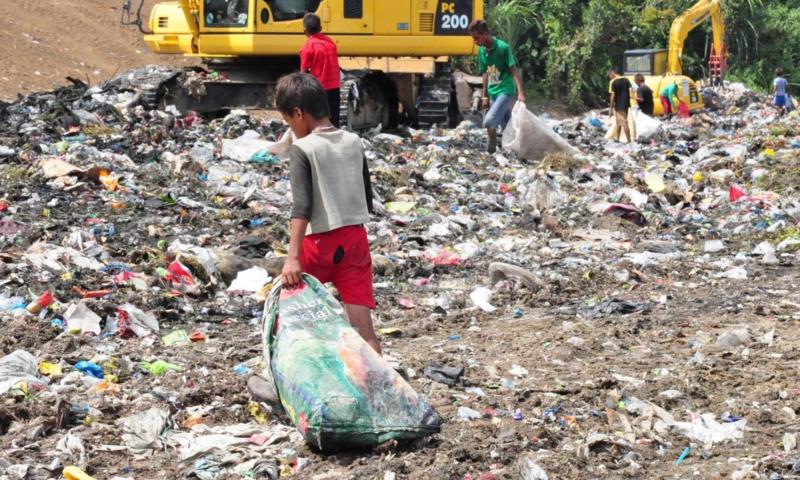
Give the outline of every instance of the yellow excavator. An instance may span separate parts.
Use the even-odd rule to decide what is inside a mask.
[[[636,74],[645,74],[645,83],[652,89],[654,96],[654,115],[663,115],[663,110],[658,98],[661,89],[673,82],[678,83],[678,99],[689,106],[690,111],[704,108],[704,102],[695,81],[682,74],[682,58],[684,43],[689,33],[706,20],[711,19],[713,40],[709,57],[709,70],[711,84],[720,84],[727,67],[727,53],[724,41],[724,23],[720,0],[700,0],[674,20],[670,32],[668,49],[649,49],[629,50],[624,52],[623,72],[632,82]]]
[[[150,51],[202,58],[212,74],[206,78],[201,89],[181,89],[177,78],[158,86],[157,101],[176,105],[180,110],[212,111],[238,107],[269,107],[272,100],[270,90],[280,76],[299,69],[298,53],[305,42],[301,18],[308,12],[319,14],[323,30],[337,45],[343,72],[341,122],[354,129],[395,125],[401,117],[420,126],[441,125],[454,121],[459,113],[448,56],[474,54],[476,49],[467,29],[472,20],[483,16],[483,0],[176,0],[157,3],[152,7],[147,30],[141,20],[142,0],[133,19],[130,0],[125,0],[123,7],[123,24],[138,25]]]

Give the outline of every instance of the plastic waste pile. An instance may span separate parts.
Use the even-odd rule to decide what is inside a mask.
[[[642,123],[634,143],[609,140],[604,111],[557,120],[545,114],[520,118],[519,126],[564,149],[525,145],[526,134],[514,138],[514,148],[487,155],[484,132],[468,121],[454,129],[365,132],[362,137],[373,178],[376,212],[368,225],[378,306],[373,315],[384,350],[384,360],[426,403],[442,416],[441,432],[414,440],[386,434],[377,448],[324,455],[309,444],[284,406],[269,404],[247,390],[248,380],[266,368],[260,335],[264,301],[286,255],[290,193],[284,125],[266,116],[235,111],[214,120],[151,107],[147,93],[175,71],[149,68],[126,73],[100,86],[73,85],[24,97],[0,110],[0,476],[7,478],[399,478],[689,478],[699,471],[706,478],[791,478],[800,474],[796,418],[800,403],[794,363],[799,302],[797,253],[800,248],[800,118],[795,112],[779,118],[765,97],[735,84],[703,92],[712,108],[681,118]]]

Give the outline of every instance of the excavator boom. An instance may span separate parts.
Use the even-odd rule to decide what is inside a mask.
[[[726,54],[724,43],[724,23],[722,15],[720,0],[700,0],[672,22],[669,39],[667,74],[682,75],[682,65],[681,60],[684,44],[689,32],[705,21],[710,18],[712,22],[713,50],[712,55],[724,59]]]

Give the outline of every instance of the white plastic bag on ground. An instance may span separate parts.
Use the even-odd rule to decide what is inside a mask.
[[[541,120],[528,110],[523,102],[517,102],[513,108],[511,118],[503,133],[502,142],[503,147],[516,153],[518,157],[530,160],[539,160],[549,153],[563,152],[569,154],[576,154],[580,152],[556,133]]]
[[[19,382],[23,381],[43,385],[49,382],[47,378],[37,376],[37,362],[34,356],[25,350],[17,350],[0,359],[0,395],[4,394],[13,388]]]
[[[252,130],[246,130],[240,137],[233,139],[222,139],[222,153],[223,157],[230,158],[242,162],[248,162],[252,156],[259,152],[270,148],[275,143],[261,139],[260,135],[256,132]]]
[[[635,137],[638,141],[649,140],[656,136],[659,132],[661,128],[661,123],[659,120],[644,113],[639,109],[633,109],[634,115],[633,115],[635,126]]]

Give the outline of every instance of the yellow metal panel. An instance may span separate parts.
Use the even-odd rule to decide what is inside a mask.
[[[184,34],[182,35],[145,35],[144,40],[150,50],[155,53],[168,54],[191,54],[192,50],[191,48],[192,38],[191,34]]]
[[[415,57],[469,55],[474,54],[474,45],[470,37],[439,37],[433,42],[429,36],[408,36],[399,41],[397,36],[380,36],[332,35],[340,56],[360,56],[389,57],[410,56]],[[305,35],[253,35],[245,33],[233,34],[223,35],[200,35],[198,40],[199,54],[204,55],[246,55],[250,56],[295,55],[306,41]]]
[[[403,1],[378,1],[375,5],[375,20],[374,33],[381,35],[410,35],[411,31],[411,0]]]
[[[653,70],[654,75],[662,75],[666,73],[667,65],[667,61],[668,55],[666,51],[664,52],[660,52],[653,54],[653,63],[654,61]]]
[[[344,17],[344,0],[339,0],[327,3],[331,10],[330,17],[330,22],[323,26],[323,30],[329,34],[369,34],[373,32],[374,28],[374,5],[376,1],[384,2],[388,2],[393,0],[363,0],[363,14],[361,18],[353,19]],[[411,0],[394,0],[398,3],[406,3]]]
[[[435,62],[446,62],[448,57],[443,57],[435,58],[431,57],[417,58],[404,57],[400,58],[377,57],[339,57],[339,66],[344,70],[378,70],[388,73],[400,73],[433,74],[435,71]]]
[[[435,16],[435,9],[437,4],[437,0],[420,0],[414,3],[411,10],[412,35],[433,35]]]

